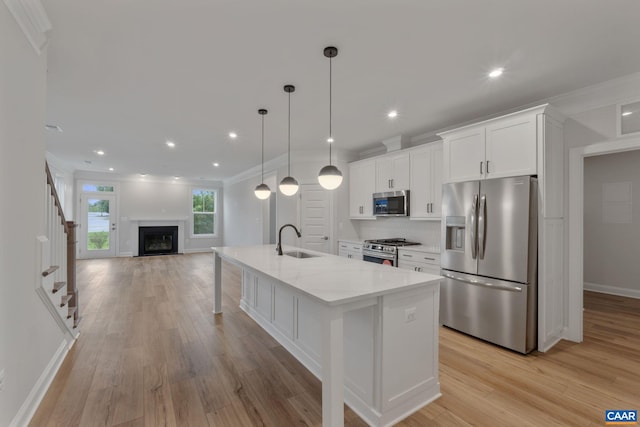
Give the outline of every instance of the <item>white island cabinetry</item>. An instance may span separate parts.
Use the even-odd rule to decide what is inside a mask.
[[[440,396],[438,369],[439,285],[441,277],[386,267],[373,263],[356,263],[338,256],[307,251],[317,257],[301,259],[276,254],[273,245],[247,247],[214,248],[216,290],[221,282],[219,272],[222,259],[237,265],[243,270],[241,308],[323,382],[323,426],[342,426],[344,421],[343,401],[369,424],[375,426],[392,425]],[[221,306],[219,301],[214,301],[217,313]],[[221,294],[217,289],[215,293],[219,299]]]

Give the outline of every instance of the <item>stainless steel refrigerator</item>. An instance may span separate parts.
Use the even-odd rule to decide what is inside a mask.
[[[534,349],[537,339],[537,181],[533,176],[507,178],[444,184],[442,202],[442,232],[441,259],[442,273],[440,318],[441,324],[522,353],[527,353]]]

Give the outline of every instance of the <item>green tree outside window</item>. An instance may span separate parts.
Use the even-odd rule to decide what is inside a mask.
[[[216,192],[212,190],[196,189],[192,191],[193,235],[207,235],[214,234],[215,228],[215,220]]]

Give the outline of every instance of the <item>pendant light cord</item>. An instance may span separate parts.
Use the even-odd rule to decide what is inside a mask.
[[[261,182],[263,185],[264,181],[264,115],[262,115],[262,149],[261,168],[262,166],[261,173]]]
[[[330,62],[330,72],[329,74],[330,78],[329,85],[330,91],[329,96],[330,100],[329,105],[329,137],[331,141],[329,144],[330,144],[329,161],[329,165],[333,164],[332,163],[332,152],[331,154],[333,141],[332,134],[332,59],[331,57],[329,58]]]
[[[291,138],[290,139],[291,133],[291,92],[288,92],[288,175],[286,176],[291,176],[290,167],[290,146],[291,146],[290,142]]]

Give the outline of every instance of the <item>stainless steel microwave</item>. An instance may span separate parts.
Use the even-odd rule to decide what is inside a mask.
[[[409,190],[405,190],[403,191],[398,191],[378,193],[373,193],[373,212],[375,216],[409,216],[410,203]]]

